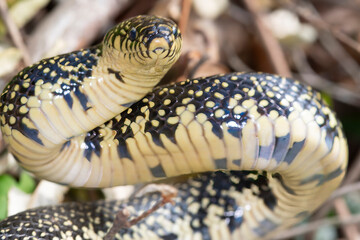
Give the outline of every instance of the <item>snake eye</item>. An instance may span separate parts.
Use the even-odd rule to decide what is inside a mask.
[[[172,32],[175,37],[177,37],[178,33],[178,31],[177,27],[174,26],[172,30],[174,32]]]
[[[137,33],[136,29],[134,28],[132,28],[129,33],[129,38],[132,42],[133,41],[136,39]]]

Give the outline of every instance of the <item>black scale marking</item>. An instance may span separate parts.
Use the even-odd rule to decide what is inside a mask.
[[[72,108],[73,103],[73,99],[70,95],[70,92],[74,92],[74,94],[78,99],[85,111],[87,110],[87,98],[79,89],[85,77],[91,76],[92,72],[92,67],[97,64],[97,56],[102,52],[98,52],[99,46],[98,46],[82,51],[77,51],[63,55],[59,55],[57,59],[52,58],[44,59],[35,64],[24,69],[17,75],[12,80],[6,87],[7,93],[2,94],[0,100],[4,104],[0,109],[0,115],[4,116],[6,121],[1,124],[9,123],[10,116],[14,116],[16,121],[13,127],[17,129],[26,136],[40,144],[43,142],[38,137],[39,133],[37,129],[29,129],[21,122],[20,118],[28,118],[28,112],[24,116],[19,112],[19,108],[23,105],[19,100],[23,97],[28,98],[35,95],[35,86],[38,81],[42,80],[44,84],[49,83],[54,84],[58,82],[59,78],[69,79],[69,83],[65,83],[60,84],[61,88],[52,93],[56,96],[63,96],[69,107]],[[77,66],[82,65],[78,70],[64,71],[60,66],[68,66],[79,67]],[[14,109],[10,111],[4,112],[4,107],[10,104],[14,104]],[[18,92],[14,89],[16,85],[20,85]],[[15,97],[11,99],[11,93],[15,92]],[[25,87],[23,86],[28,83],[30,87]],[[52,76],[53,72],[57,73]],[[44,72],[45,68],[48,72]],[[28,79],[28,82],[24,81]]]
[[[219,139],[223,139],[223,129],[220,127],[223,122],[228,123],[232,122],[237,124],[228,124],[229,127],[228,132],[235,137],[240,138],[242,129],[251,117],[247,111],[235,115],[229,108],[228,99],[236,94],[241,94],[242,98],[239,104],[248,99],[253,99],[259,103],[262,100],[267,100],[269,104],[267,107],[258,107],[257,109],[260,115],[267,115],[273,110],[277,111],[279,115],[287,117],[293,109],[290,101],[290,107],[286,108],[280,104],[281,99],[276,96],[284,96],[286,88],[286,94],[293,96],[296,100],[303,108],[308,109],[312,108],[311,100],[300,100],[298,95],[307,93],[308,91],[302,84],[296,84],[298,92],[291,91],[291,87],[294,83],[289,79],[282,80],[278,77],[266,74],[251,74],[241,75],[230,74],[223,76],[214,76],[203,79],[196,79],[200,83],[192,84],[194,80],[183,83],[179,83],[157,88],[145,97],[146,101],[141,100],[131,106],[131,113],[124,112],[120,114],[120,121],[114,119],[110,120],[113,126],[112,129],[119,129],[125,125],[126,118],[132,121],[138,116],[146,117],[140,110],[144,107],[148,107],[149,118],[159,122],[158,126],[154,127],[150,121],[146,121],[145,126],[145,133],[150,133],[154,142],[157,146],[164,147],[160,137],[161,133],[165,135],[169,140],[176,144],[176,140],[174,134],[178,124],[168,124],[166,119],[177,116],[175,108],[191,104],[195,105],[196,110],[195,115],[199,113],[203,113],[208,117],[208,121],[212,124],[212,131]],[[290,164],[303,147],[305,142],[295,142],[289,150],[290,136],[289,134],[283,137],[275,138],[274,151],[263,149],[258,153],[267,154],[271,154],[278,162],[285,161]],[[132,159],[126,145],[125,139],[133,137],[133,133],[129,125],[124,133],[118,130],[115,137],[119,142],[118,151],[120,156]],[[249,77],[256,77],[258,81],[261,79],[267,83],[261,86],[264,93],[256,92],[254,96],[250,97],[242,90],[245,86],[250,89],[258,87],[259,82],[253,82]],[[337,134],[336,129],[331,129],[327,123],[320,126],[327,129],[327,144],[331,150],[333,136]],[[280,89],[273,99],[265,95],[268,90],[272,91],[273,86],[278,86],[277,81],[282,81],[279,87]],[[222,109],[225,113],[222,118],[216,118],[214,112],[218,109]],[[203,104],[209,100],[213,101],[216,105],[212,108],[208,108]],[[214,96],[215,92],[222,94],[224,98],[219,100]],[[183,98],[192,98],[186,105],[182,103]],[[320,115],[328,122],[328,117],[318,109]],[[194,94],[202,89],[203,93],[199,98]],[[168,105],[163,105],[164,99],[168,99],[172,102]],[[161,108],[165,113],[165,116],[159,116],[158,112]],[[156,105],[151,108],[148,104],[151,100]],[[225,88],[220,84],[225,81],[229,86]],[[237,76],[239,80],[229,80],[233,76]],[[99,144],[101,139],[97,137],[95,145]],[[169,89],[161,94],[160,93],[165,87]],[[215,79],[219,79],[221,83],[214,83]],[[204,92],[208,87],[212,89],[208,92]],[[267,76],[272,76],[272,79],[266,79]],[[193,90],[193,94],[189,94],[189,90]],[[313,92],[312,99],[317,96]],[[172,89],[175,93],[168,93]],[[220,162],[218,166],[224,166]],[[157,175],[160,175],[161,170]]]

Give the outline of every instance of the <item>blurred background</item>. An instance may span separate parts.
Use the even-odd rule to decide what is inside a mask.
[[[49,57],[99,43],[107,30],[122,20],[139,14],[153,14],[170,18],[179,24],[184,38],[182,56],[175,66],[166,76],[163,82],[181,81],[187,78],[237,71],[257,71],[274,73],[294,78],[311,85],[322,93],[328,104],[334,108],[343,124],[349,145],[349,171],[341,188],[310,218],[300,225],[278,234],[278,239],[360,239],[360,74],[360,0],[309,0],[305,1],[277,0],[83,0],[0,0],[0,90],[20,69],[45,57]],[[86,201],[104,198],[108,199],[126,197],[132,192],[133,187],[123,187],[102,191],[88,191],[68,188],[44,181],[40,182],[19,168],[0,139],[0,219],[31,207],[67,201]]]

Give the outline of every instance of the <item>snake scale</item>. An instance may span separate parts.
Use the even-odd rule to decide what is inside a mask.
[[[153,181],[170,178],[178,192],[173,204],[168,204],[128,229],[123,229],[115,236],[119,239],[257,239],[268,237],[275,232],[300,221],[320,205],[340,183],[346,171],[347,159],[347,144],[339,122],[335,115],[312,88],[292,79],[264,73],[233,73],[193,79],[164,86],[155,87],[179,56],[181,48],[181,35],[175,23],[164,18],[151,16],[139,16],[124,21],[109,31],[100,45],[43,60],[21,71],[5,88],[1,96],[0,111],[1,131],[10,151],[22,167],[41,178],[78,187],[107,187]],[[149,192],[126,201],[105,201],[85,203],[70,203],[33,209],[11,216],[0,223],[0,239],[101,239],[111,226],[118,209],[127,208],[132,216],[137,216],[148,209],[162,197],[159,192]],[[175,176],[188,175],[175,183]]]

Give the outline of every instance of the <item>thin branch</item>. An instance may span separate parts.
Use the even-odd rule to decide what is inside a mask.
[[[179,27],[182,34],[185,35],[186,30],[190,14],[192,2],[192,0],[182,0],[182,7],[181,14],[179,22]]]
[[[329,197],[328,201],[332,201],[342,196],[352,192],[359,191],[360,191],[360,182],[355,182],[357,183],[349,184],[345,185],[334,191],[330,198]]]
[[[342,219],[338,217],[335,217],[318,220],[310,222],[306,224],[300,225],[281,232],[271,239],[274,239],[272,240],[285,239],[289,239],[289,238],[305,234],[311,232],[315,231],[318,229],[322,227],[334,225],[339,225],[344,226],[352,224],[356,224],[360,223],[360,214],[356,214]]]
[[[29,65],[32,63],[31,60],[28,50],[20,32],[18,28],[13,20],[10,15],[8,11],[6,0],[0,0],[0,12],[3,20],[9,32],[9,34],[14,43],[17,48],[21,51],[23,60],[25,64],[25,65]]]
[[[226,12],[227,15],[236,21],[246,26],[247,26],[251,25],[250,14],[249,12],[235,4],[231,2],[230,1],[229,6]]]
[[[289,77],[291,76],[291,72],[284,54],[281,47],[279,43],[275,38],[269,29],[265,26],[262,14],[260,12],[260,8],[258,5],[258,1],[248,0],[242,0],[251,14],[252,18],[253,18],[254,24],[258,32],[262,42],[274,68],[274,69],[278,74]]]
[[[349,55],[338,41],[330,34],[323,33],[319,35],[319,39],[321,43],[327,51],[332,57],[352,79],[353,79],[356,84],[360,85],[360,67],[358,63]]]
[[[305,8],[294,4],[290,7],[294,10],[302,17],[312,24],[312,25],[321,30],[324,30],[332,33],[337,39],[345,44],[359,53],[360,53],[360,43],[359,43],[348,36],[342,32],[338,30],[333,28],[320,18],[311,13],[308,9]]]
[[[225,45],[227,46],[224,46],[224,52],[226,56],[227,63],[230,67],[236,71],[246,71],[248,72],[255,71],[249,67],[235,52],[236,52],[233,46],[229,45]]]
[[[130,228],[131,226],[129,222],[128,223],[128,218],[130,215],[129,211],[126,208],[121,210],[116,214],[116,216],[112,226],[105,236],[104,235],[104,240],[110,240],[115,239],[115,236],[121,229],[126,228]]]
[[[114,222],[112,226],[106,235],[105,234],[104,240],[110,240],[115,239],[115,236],[120,230],[125,228],[125,229],[129,228],[150,215],[151,214],[168,203],[173,203],[172,197],[173,199],[176,195],[177,194],[165,192],[167,193],[162,193],[162,200],[156,203],[154,206],[137,217],[135,217],[131,220],[127,220],[130,215],[129,211],[126,208],[119,211],[116,215]]]
[[[360,11],[360,1],[358,0],[341,0],[343,1],[335,0],[317,0],[317,2],[321,2],[323,4],[330,4],[337,5],[333,7],[341,6],[339,7],[350,9],[354,11]]]
[[[145,218],[157,210],[165,205],[165,204],[170,203],[174,204],[173,200],[171,199],[176,196],[172,194],[168,194],[170,195],[162,195],[162,200],[154,205],[152,208],[146,211],[142,214],[140,216],[136,217],[129,222],[130,226],[137,224],[137,223]]]
[[[360,96],[355,92],[338,84],[336,84],[316,74],[307,61],[305,54],[301,49],[297,48],[292,50],[292,58],[302,80],[311,85],[319,89],[328,93],[333,97],[342,102],[355,106],[360,106]]]
[[[348,207],[344,199],[343,198],[339,198],[334,201],[334,206],[339,217],[342,220],[351,218],[351,216],[352,216]],[[356,225],[354,224],[347,224],[349,225],[344,225],[342,226],[342,230],[347,238],[347,239],[352,240],[360,239],[359,238],[359,233]]]
[[[321,17],[315,8],[315,7],[308,3],[305,8],[299,5],[291,5],[292,7],[298,14],[306,19],[313,24],[317,28],[326,31],[319,35],[320,41],[327,51],[338,63],[344,70],[356,83],[360,85],[360,69],[359,65],[345,50],[342,46],[337,40],[342,42],[350,47],[359,53],[360,53],[360,44],[350,38],[344,34],[337,30],[332,29]]]

